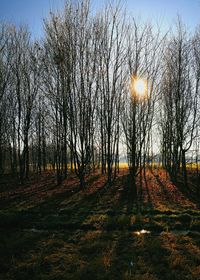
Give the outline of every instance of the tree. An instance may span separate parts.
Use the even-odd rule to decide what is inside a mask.
[[[164,122],[163,131],[163,147],[165,162],[167,168],[175,181],[176,181],[178,172],[182,165],[185,186],[187,187],[187,179],[186,156],[187,151],[191,148],[195,134],[194,135],[197,118],[198,92],[196,85],[197,80],[193,79],[193,71],[191,65],[192,57],[191,46],[191,42],[181,21],[178,18],[177,27],[177,33],[171,36],[165,55],[165,61],[166,61],[163,79],[163,100],[162,98],[163,106],[163,118]]]
[[[97,113],[99,118],[99,123],[101,147],[101,161],[102,173],[107,172],[109,186],[117,173],[113,171],[113,164],[116,166],[119,156],[119,147],[120,125],[120,117],[122,101],[122,93],[124,86],[124,70],[123,66],[126,58],[126,53],[124,44],[126,33],[125,17],[120,11],[120,4],[114,8],[112,7],[107,8],[104,13],[100,16],[99,21],[98,34],[99,32],[98,45],[98,52],[97,52],[99,64],[98,66],[99,92]]]
[[[159,62],[157,57],[161,50],[160,46],[162,41],[158,32],[156,36],[152,32],[152,27],[147,25],[143,26],[138,25],[134,19],[133,23],[133,27],[128,35],[127,42],[128,49],[127,50],[127,90],[124,91],[124,105],[122,118],[122,122],[126,139],[128,161],[131,179],[131,191],[133,196],[137,197],[136,180],[137,176],[145,166],[145,162],[147,150],[147,146],[149,143],[149,137],[152,125],[157,88],[157,83],[159,72]]]

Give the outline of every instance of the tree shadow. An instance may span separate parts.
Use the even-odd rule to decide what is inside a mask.
[[[144,185],[144,189],[146,192],[148,201],[147,199],[147,206],[150,211],[152,211],[154,208],[152,201],[152,200],[149,189],[149,184],[147,179],[146,174],[142,177],[144,177],[144,181],[143,179]]]
[[[170,278],[171,274],[170,267],[167,258],[170,254],[169,250],[163,247],[162,243],[158,235],[146,235],[136,236],[131,232],[123,231],[119,231],[118,234],[117,243],[115,247],[111,261],[111,265],[109,271],[110,279],[149,279],[165,279],[167,280],[175,278]],[[145,276],[147,278],[142,278]]]
[[[153,175],[156,180],[156,181],[160,187],[163,194],[164,194],[165,200],[170,201],[171,201],[171,197],[169,193],[169,191],[165,184],[162,184],[164,183],[160,180],[159,175],[155,174],[152,169],[151,171],[152,175]]]
[[[171,175],[170,177],[171,181],[177,188],[180,192],[192,202],[197,205],[198,209],[200,206],[200,198],[198,192],[191,189],[193,188],[189,187],[186,187],[184,184],[184,182],[182,176],[179,175],[177,179],[178,180],[174,180],[174,179]],[[190,182],[188,184],[190,187]]]

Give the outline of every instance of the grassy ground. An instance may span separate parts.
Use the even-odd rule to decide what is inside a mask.
[[[88,181],[88,187],[85,191],[80,190],[78,181],[72,176],[60,186],[56,186],[54,179],[50,173],[35,180],[31,180],[23,186],[1,184],[0,205],[0,279],[68,279],[103,279],[124,279],[157,280],[164,279],[169,280],[200,279],[200,210],[197,196],[188,196],[172,183],[163,170],[147,171],[146,177],[138,178],[138,197],[137,202],[132,199],[129,192],[130,181],[126,170],[121,170],[120,174],[111,188],[105,187],[106,178],[94,173]]]

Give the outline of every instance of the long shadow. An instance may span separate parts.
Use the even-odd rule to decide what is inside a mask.
[[[131,264],[136,256],[135,252],[132,252],[130,237],[130,233],[128,233],[125,231],[118,231],[117,234],[115,249],[111,257],[111,264],[109,270],[109,274],[110,278],[108,278],[113,280],[122,279],[129,279],[128,277],[126,278],[124,277],[126,273],[126,271],[128,275],[130,268],[131,270]]]
[[[142,260],[141,263],[144,263],[148,273],[153,276],[157,279],[167,280],[172,279],[180,279],[175,277],[177,272],[172,270],[169,262],[168,259],[171,254],[170,250],[169,249],[164,247],[162,243],[162,239],[161,236],[153,235],[150,234],[142,237],[139,237],[143,240],[141,242],[142,250],[140,249],[138,245],[136,245],[136,250],[139,250],[138,254],[140,255]],[[143,254],[142,252],[143,249]]]
[[[104,203],[103,208],[106,208],[106,205],[109,209],[109,213],[107,214],[114,216],[114,215],[118,215],[129,212],[130,211],[126,209],[132,209],[132,205],[130,201],[131,199],[129,191],[130,190],[129,185],[129,175],[125,174],[116,178],[116,179],[111,188],[108,188],[106,193],[105,200],[104,202],[102,199],[101,203]]]
[[[169,192],[167,188],[160,179],[158,174],[157,176],[153,171],[152,169],[151,172],[154,177],[161,188],[162,191],[164,195],[166,200],[171,201],[171,196],[170,198]]]
[[[37,203],[42,205],[44,202],[44,200],[47,201],[49,200],[49,194],[55,192],[57,191],[55,190],[59,190],[59,187],[55,185],[55,181],[51,178],[51,180],[44,181],[42,180],[37,182],[35,181],[26,185],[22,186],[21,186],[20,190],[18,190],[15,192],[8,192],[8,195],[0,198],[0,202],[1,206],[6,206],[6,208],[12,207],[13,208],[15,204],[22,202],[29,202],[33,199],[38,196],[39,198],[38,200],[39,202]],[[72,195],[80,190],[79,186],[76,184],[69,184],[66,190],[64,190],[62,194],[54,194],[53,193],[54,197],[59,196],[59,195],[68,197]],[[40,198],[41,198],[40,194],[43,195],[43,198],[41,203],[40,203]],[[73,187],[73,191],[72,193],[72,189]]]
[[[181,182],[179,177],[179,180],[173,180],[175,179],[171,176],[170,175],[170,179],[173,184],[180,192],[184,197],[188,199],[192,202],[197,205],[198,209],[200,206],[200,198],[196,195],[195,197],[195,194],[191,192],[189,188],[185,188],[185,187],[182,181]],[[169,192],[167,188],[160,179],[158,175],[154,174],[153,170],[152,169],[152,174],[155,178],[157,182],[161,188],[162,191],[165,197],[166,201],[170,201],[171,204],[174,203],[176,207],[177,205],[172,199],[170,196]]]
[[[152,210],[154,209],[150,193],[147,180],[146,174],[144,175],[144,179],[145,185],[144,183],[145,190],[147,194],[148,202],[148,207],[151,211]]]
[[[165,248],[157,235],[155,236],[148,235],[140,236],[132,236],[131,232],[123,231],[119,231],[118,234],[117,244],[116,244],[112,259],[109,273],[110,279],[135,279],[134,276],[137,275],[137,279],[142,278],[145,274],[146,278],[144,279],[160,279],[164,280],[175,279],[170,277],[171,270],[167,258],[171,253]]]
[[[125,209],[126,207],[126,214],[129,215],[136,211],[137,212],[139,212],[140,202],[141,193],[140,188],[138,191],[138,183],[136,183],[137,187],[137,194],[134,194],[132,186],[132,182],[130,174],[126,174],[128,175],[124,175],[122,179],[121,186],[123,186],[123,190],[121,194],[121,204]]]
[[[188,198],[191,202],[195,203],[198,207],[199,209],[200,205],[200,197],[197,192],[192,191],[189,187],[185,187],[183,180],[180,179],[182,178],[178,178],[176,181],[171,175],[170,178],[172,182],[184,196]]]
[[[33,202],[36,203],[32,206],[20,211],[14,208],[8,211],[2,216],[5,221],[6,219],[6,228],[35,228],[42,229],[46,228],[55,229],[64,229],[80,227],[83,222],[92,212],[99,200],[99,192],[89,194],[88,196],[83,195],[83,193],[78,194],[81,190],[79,184],[78,184],[69,189],[67,185],[67,187],[65,191],[61,193],[55,193],[50,197],[46,196],[44,201],[40,202]],[[60,212],[60,210],[64,201],[70,201],[66,211]],[[102,187],[101,194],[102,195],[105,188]],[[88,183],[95,179],[91,178]]]
[[[200,246],[196,245],[196,251],[194,250],[193,241],[191,243],[191,240],[182,235],[177,236],[172,234],[167,234],[164,236],[161,235],[157,237],[146,236],[144,245],[146,252],[147,250],[150,255],[144,254],[144,261],[152,268],[152,272],[160,279],[166,280],[171,279],[199,279],[199,273],[196,269],[199,262],[199,257],[197,252],[199,251],[199,247]],[[192,273],[195,272],[196,276]]]
[[[77,224],[82,225],[81,228],[86,229],[94,229],[89,225],[85,225],[83,228],[83,224],[87,219],[93,215],[106,215],[108,219],[112,218],[114,216],[120,215],[124,213],[124,209],[127,203],[127,194],[126,190],[127,184],[126,185],[127,179],[127,175],[122,176],[118,177],[111,187],[108,187],[106,182],[101,188],[90,194],[86,196],[82,196],[80,200],[75,204],[69,208],[70,212],[75,214],[72,215],[71,220],[73,223],[73,219],[77,220]],[[114,202],[113,200],[116,196],[116,200]]]
[[[124,199],[124,203],[128,204],[127,205],[127,209],[126,214],[132,214],[134,208],[136,212],[136,213],[140,213],[143,211],[143,207],[147,207],[150,211],[154,209],[148,185],[148,182],[146,176],[143,175],[138,178],[136,182],[137,190],[137,196],[134,196],[131,186],[131,177],[128,173],[124,179],[124,183],[123,181],[124,186],[124,190],[122,195],[122,199]],[[143,197],[146,191],[147,195],[148,202],[144,204],[144,202]]]
[[[179,205],[175,202],[170,194],[168,189],[164,183],[163,185],[163,183],[159,177],[159,175],[154,174],[153,170],[152,169],[152,174],[156,180],[158,184],[160,187],[165,199],[166,200],[162,202],[165,202],[165,205],[170,205],[170,207],[174,207],[175,210]],[[177,188],[177,185],[171,180],[171,181]],[[182,192],[181,192],[179,188],[178,188],[181,193],[185,196],[186,195]]]
[[[127,204],[127,209],[126,214],[131,214],[131,213],[133,209],[134,203],[136,202],[136,198],[135,198],[132,190],[131,181],[131,176],[129,175],[127,175],[126,179],[124,181],[124,190],[122,198],[123,198],[125,203]]]
[[[1,206],[5,205],[8,210],[10,206],[13,208],[12,201],[16,204],[22,202],[38,201],[34,204],[33,209],[40,208],[40,210],[44,209],[47,204],[49,212],[54,211],[58,204],[65,200],[70,198],[78,193],[82,190],[78,181],[76,180],[72,182],[67,180],[75,179],[73,177],[64,181],[61,186],[57,186],[54,181],[43,181],[39,182],[37,188],[34,186],[38,184],[34,182],[33,186],[30,185],[28,188],[25,186],[21,189],[19,193],[11,193],[8,197],[4,197],[0,198]],[[87,183],[90,184],[98,178],[96,175],[89,178]],[[54,205],[54,207],[49,207],[49,204]],[[40,194],[42,194],[42,199],[40,199]],[[37,197],[39,195],[39,200],[37,201]],[[3,209],[6,210],[4,206]]]
[[[83,223],[90,215],[94,214],[94,210],[99,201],[99,196],[101,192],[101,197],[105,191],[104,187],[100,190],[90,194],[86,196],[82,193],[78,193],[82,191],[79,186],[74,190],[73,188],[73,194],[69,193],[59,194],[51,198],[51,201],[47,202],[40,206],[39,210],[43,215],[44,219],[46,215],[46,218],[47,228],[50,227],[58,229],[68,229],[72,230],[77,229],[88,229],[92,226],[84,226]],[[69,198],[68,204],[61,206],[62,202],[68,200]],[[42,227],[42,223],[39,223],[39,226]],[[49,209],[49,214],[48,212]]]

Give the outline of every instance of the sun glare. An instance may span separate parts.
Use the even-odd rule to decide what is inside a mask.
[[[147,85],[146,81],[140,78],[138,78],[134,80],[134,89],[137,95],[142,96],[144,96],[146,93],[147,89]]]

